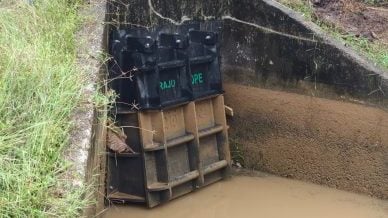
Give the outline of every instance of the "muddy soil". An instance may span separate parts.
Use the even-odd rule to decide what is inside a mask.
[[[142,206],[126,205],[128,206],[112,206],[101,216],[107,218],[124,218],[128,217],[145,218],[149,217],[168,218],[197,218],[202,217],[206,218],[210,217],[215,218],[234,218],[241,217],[245,218],[268,217],[273,217],[308,218],[313,217],[318,218],[322,217],[341,218],[347,217],[356,218],[381,218],[388,217],[388,202],[371,198],[366,196],[356,194],[307,183],[271,176],[261,174],[255,177],[249,176],[236,176],[228,180],[219,182],[196,192],[184,196],[166,204],[152,209],[148,209]]]
[[[316,16],[320,18],[320,19],[338,27],[345,32],[353,34],[357,36],[362,36],[367,38],[372,41],[379,41],[388,46],[388,7],[373,7],[354,0],[313,0],[314,7]]]
[[[381,198],[388,198],[388,113],[383,110],[358,104],[324,99],[296,94],[225,83],[225,103],[233,108],[235,115],[229,122],[230,127],[229,136],[231,146],[240,149],[243,163],[246,167],[260,170],[283,176],[305,180],[327,185],[341,189],[369,194]]]

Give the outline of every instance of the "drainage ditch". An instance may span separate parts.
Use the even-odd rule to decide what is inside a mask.
[[[388,136],[384,134],[387,130],[388,113],[386,109],[386,98],[387,86],[386,73],[366,61],[352,51],[321,33],[315,25],[305,22],[296,14],[279,4],[270,0],[258,1],[236,1],[198,2],[169,0],[165,1],[145,0],[107,1],[107,18],[108,30],[130,26],[147,26],[180,24],[188,20],[207,20],[216,19],[222,21],[221,65],[224,76],[225,103],[234,109],[234,117],[229,120],[229,139],[234,159],[245,167],[295,179],[309,181],[349,191],[362,193],[384,199],[388,198]],[[231,188],[228,181],[214,187]],[[379,202],[379,212],[386,210],[386,204]],[[240,180],[242,187],[250,178]],[[136,207],[133,212],[143,210]],[[171,203],[177,205],[183,203]]]

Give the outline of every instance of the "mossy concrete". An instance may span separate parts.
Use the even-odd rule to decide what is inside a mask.
[[[70,146],[64,151],[65,157],[71,164],[65,175],[65,179],[70,180],[75,188],[81,189],[85,192],[85,196],[90,202],[83,212],[83,216],[89,217],[95,215],[101,205],[97,204],[95,199],[101,198],[101,190],[99,190],[104,184],[102,177],[104,175],[103,166],[104,161],[105,137],[104,138],[106,113],[103,108],[96,108],[94,102],[94,98],[102,85],[101,82],[106,74],[106,69],[103,59],[107,44],[106,39],[105,19],[106,13],[106,1],[89,0],[80,11],[80,16],[84,17],[83,23],[77,35],[78,40],[77,45],[77,64],[79,71],[83,72],[86,77],[84,78],[85,86],[81,94],[83,98],[82,104],[73,112],[72,121],[74,125],[70,138]]]

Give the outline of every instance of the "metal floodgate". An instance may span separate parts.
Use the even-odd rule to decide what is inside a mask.
[[[175,107],[162,110],[133,112],[127,111],[117,111],[115,116],[127,136],[126,144],[131,145],[136,154],[129,154],[108,152],[107,198],[114,202],[145,202],[150,208],[163,203],[226,177],[230,163],[230,157],[223,95],[217,95]]]

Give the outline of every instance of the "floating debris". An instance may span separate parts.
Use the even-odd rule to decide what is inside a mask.
[[[113,122],[108,122],[109,124],[107,134],[107,144],[108,148],[115,152],[120,153],[135,153],[132,148],[128,145],[126,143],[127,136],[126,135],[122,129],[114,125]]]

